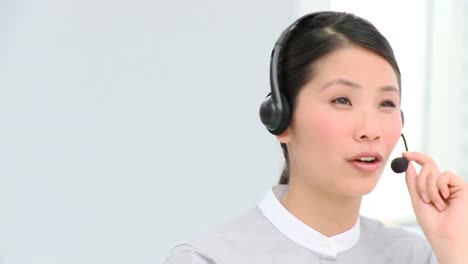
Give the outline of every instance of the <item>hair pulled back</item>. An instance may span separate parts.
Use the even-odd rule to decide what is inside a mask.
[[[278,72],[280,82],[281,91],[288,101],[291,109],[291,114],[294,114],[294,109],[296,100],[301,88],[314,77],[314,63],[322,57],[338,49],[348,46],[356,46],[368,49],[377,53],[390,63],[396,73],[401,92],[401,75],[392,49],[389,43],[383,35],[368,21],[353,14],[340,12],[325,11],[312,14],[301,19],[291,33],[279,55]],[[279,182],[281,184],[288,184],[290,179],[288,151],[286,144],[282,143],[281,144],[285,160],[285,164]]]

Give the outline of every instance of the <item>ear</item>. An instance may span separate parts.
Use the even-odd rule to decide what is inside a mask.
[[[276,135],[276,137],[280,143],[282,143],[286,144],[290,142],[291,133],[290,131],[290,127],[288,127],[284,132],[278,135]]]

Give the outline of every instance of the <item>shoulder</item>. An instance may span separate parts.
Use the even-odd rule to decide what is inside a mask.
[[[426,238],[421,234],[407,230],[398,226],[388,226],[379,221],[361,216],[360,220],[361,222],[361,234],[360,243],[362,243],[368,247],[372,248],[376,252],[386,252],[389,254],[397,254],[407,259],[422,258],[429,260],[433,257],[432,249]]]
[[[189,259],[197,259],[198,262],[194,261],[189,263],[219,263],[221,258],[228,258],[232,259],[241,256],[245,256],[247,252],[254,250],[260,250],[268,247],[268,244],[276,243],[280,240],[284,238],[274,227],[257,207],[248,212],[213,230],[197,238],[178,245],[172,249],[169,259],[176,259],[180,258]],[[166,263],[174,264],[179,263],[188,263],[184,262],[171,261]]]
[[[405,239],[424,242],[426,240],[423,235],[418,233],[409,231],[399,226],[390,226],[383,223],[377,220],[361,216],[360,219],[361,225],[360,225],[363,238],[369,238],[375,240],[377,236],[381,239],[378,240],[385,240],[394,241],[400,239]]]
[[[209,256],[200,251],[199,249],[189,244],[181,244],[173,248],[168,258],[166,259],[165,264],[188,264],[186,263],[195,264],[213,264],[217,262]]]

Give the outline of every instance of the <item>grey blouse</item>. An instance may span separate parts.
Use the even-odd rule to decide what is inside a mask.
[[[248,263],[263,264],[277,264],[350,263],[374,263],[397,264],[407,263],[422,264],[436,264],[437,261],[427,240],[421,236],[398,227],[388,227],[377,221],[361,216],[353,228],[343,233],[333,237],[327,237],[307,226],[287,211],[278,201],[288,186],[278,185],[269,192],[258,206],[249,212],[216,230],[190,242],[180,244],[173,248],[165,264],[244,264]]]

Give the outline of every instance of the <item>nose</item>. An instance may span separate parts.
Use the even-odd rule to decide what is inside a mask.
[[[356,141],[363,142],[367,142],[365,141],[371,142],[380,139],[382,131],[381,123],[376,115],[372,115],[371,113],[367,112],[368,113],[363,113],[356,124],[356,128],[354,137]]]

